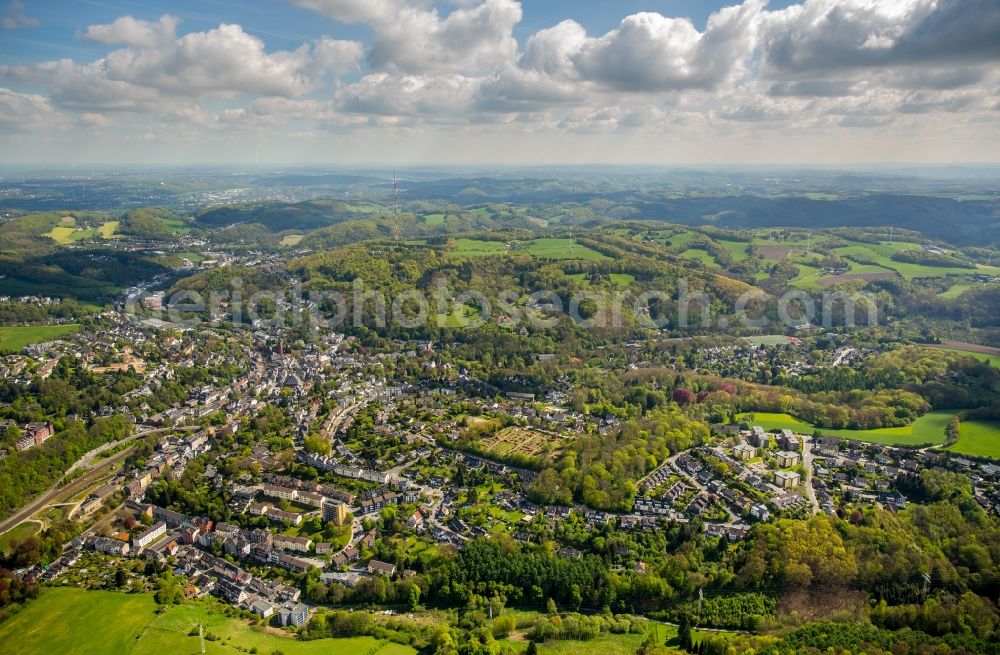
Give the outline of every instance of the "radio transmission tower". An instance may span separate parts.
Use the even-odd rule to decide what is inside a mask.
[[[393,199],[394,217],[398,220],[398,191],[396,171],[394,168],[393,177],[393,181],[392,185],[393,191]]]

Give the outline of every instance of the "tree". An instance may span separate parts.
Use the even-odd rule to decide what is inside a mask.
[[[538,649],[536,642],[530,641],[527,648],[524,652],[524,655],[537,655]]]
[[[686,613],[681,615],[678,627],[678,647],[683,650],[688,652],[692,652],[693,643],[691,625],[690,619]]]
[[[303,441],[303,446],[307,451],[321,455],[330,455],[332,447],[331,442],[318,435],[307,435]]]
[[[672,394],[672,400],[679,405],[690,405],[695,397],[693,392],[689,389],[682,387],[677,387]]]

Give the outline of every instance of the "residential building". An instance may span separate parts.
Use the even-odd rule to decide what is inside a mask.
[[[347,517],[348,509],[346,504],[338,501],[327,499],[323,506],[323,518],[328,521],[332,521],[338,526],[343,525]]]
[[[369,573],[376,575],[385,575],[392,578],[396,571],[396,566],[392,564],[372,559],[369,562],[366,568]]]
[[[166,523],[161,520],[144,531],[137,535],[132,537],[132,546],[136,549],[144,548],[162,536],[166,533]]]

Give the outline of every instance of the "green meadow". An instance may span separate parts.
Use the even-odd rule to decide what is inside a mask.
[[[947,450],[962,454],[1000,459],[1000,422],[993,421],[967,420],[960,423],[960,438],[956,443],[948,447]]]
[[[280,652],[286,655],[317,655],[333,653],[340,655],[415,655],[413,648],[368,637],[304,641],[265,632],[263,628],[224,614],[225,606],[214,600],[192,601],[180,606],[170,606],[160,615],[151,594],[126,594],[64,587],[48,589],[11,618],[0,625],[0,651],[25,655],[118,655],[126,653],[133,655],[193,655],[200,652],[200,638],[189,633],[201,625],[209,639],[205,640],[206,653],[213,655],[253,652],[265,654]]]
[[[571,259],[595,261],[610,259],[605,255],[580,244],[573,239],[563,238],[540,238],[529,242],[528,246],[521,252],[543,259]]]
[[[81,327],[79,324],[62,324],[64,325],[0,327],[0,353],[18,352],[28,345],[52,340],[80,331]]]
[[[580,244],[570,238],[541,238],[521,243],[518,247],[509,251],[513,254],[528,255],[542,259],[563,260],[581,260],[594,261],[610,259],[605,255]],[[454,240],[450,254],[454,257],[470,257],[496,255],[507,253],[506,243],[499,241],[488,241],[466,238],[462,238]]]
[[[464,238],[455,239],[450,254],[454,257],[470,257],[496,255],[506,252],[505,243],[500,241],[485,241],[476,239]]]
[[[932,411],[918,418],[910,425],[866,430],[837,429],[819,428],[824,435],[836,436],[859,441],[892,445],[914,446],[928,444],[939,444],[944,442],[947,424],[956,413],[949,411]],[[787,429],[806,434],[812,434],[817,428],[811,424],[787,414],[779,413],[755,412],[753,424],[761,426],[766,430]]]

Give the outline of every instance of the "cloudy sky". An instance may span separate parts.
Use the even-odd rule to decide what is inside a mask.
[[[1000,162],[1000,0],[745,0],[739,5],[711,0],[256,0],[252,3],[221,0],[0,0],[0,162],[5,163],[557,163],[763,163]]]

